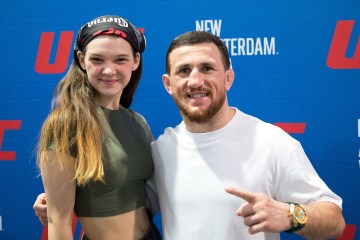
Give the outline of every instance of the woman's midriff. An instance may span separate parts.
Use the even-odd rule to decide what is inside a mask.
[[[141,239],[148,229],[150,225],[149,217],[148,216],[145,207],[141,207],[130,212],[114,216],[106,217],[84,217],[78,218],[81,224],[86,236],[91,240],[100,240],[104,239],[111,240],[116,240],[120,239],[129,240]]]

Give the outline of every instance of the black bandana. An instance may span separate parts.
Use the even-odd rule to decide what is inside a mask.
[[[130,45],[134,48],[135,52],[143,53],[146,44],[145,40],[145,36],[132,24],[127,20],[121,17],[117,16],[101,16],[92,20],[81,27],[77,34],[75,43],[74,48],[74,59],[80,67],[78,56],[77,58],[77,51],[83,51],[84,48],[91,40],[100,35],[113,35],[118,36],[128,41]]]

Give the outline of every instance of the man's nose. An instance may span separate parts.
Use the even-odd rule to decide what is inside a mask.
[[[191,87],[196,88],[203,85],[203,77],[204,77],[202,73],[198,70],[197,69],[193,69],[190,74],[188,80],[188,86]]]

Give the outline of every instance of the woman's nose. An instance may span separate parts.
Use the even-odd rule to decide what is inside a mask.
[[[110,63],[108,63],[104,65],[102,73],[108,75],[110,75],[115,74],[116,70],[115,65]]]

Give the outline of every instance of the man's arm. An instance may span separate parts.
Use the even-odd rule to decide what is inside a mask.
[[[35,212],[35,215],[38,216],[38,217],[40,221],[43,225],[47,225],[48,221],[47,216],[47,207],[46,202],[45,193],[42,193],[38,195],[33,205],[33,208]]]
[[[308,239],[324,239],[335,238],[341,235],[345,227],[345,222],[342,213],[342,209],[335,204],[331,202],[317,202],[307,205],[302,205],[306,212],[308,216],[308,220],[305,226],[296,233]]]
[[[245,203],[243,204],[237,209],[236,214],[244,218],[244,224],[249,227],[249,233],[254,234],[260,232],[282,232],[292,228],[292,221],[289,216],[290,210],[289,204],[272,199],[264,194],[250,192],[246,190],[231,187],[224,189],[229,193],[245,200]],[[295,232],[296,233],[308,239],[326,239],[335,238],[341,235],[345,227],[345,222],[340,207],[330,202],[317,202],[307,205],[301,205],[306,211],[308,218],[307,222],[303,228]]]
[[[150,179],[146,181],[146,204],[145,202],[146,208],[147,208],[151,211],[152,215],[153,216],[159,212],[160,211],[159,200],[156,191],[153,178],[152,176]]]

